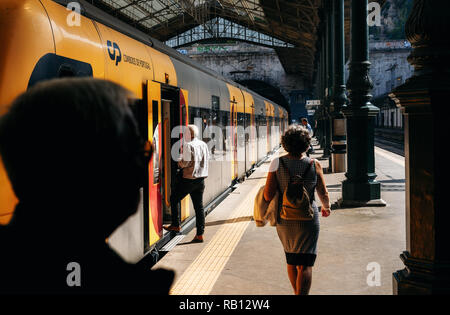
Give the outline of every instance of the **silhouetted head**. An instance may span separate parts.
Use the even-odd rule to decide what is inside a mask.
[[[132,94],[120,86],[112,82],[88,78],[72,78],[53,80],[38,84],[19,96],[13,103],[9,111],[0,121],[0,152],[17,197],[27,210],[22,213],[15,213],[13,220],[43,224],[47,226],[60,225],[69,227],[77,225],[83,233],[97,233],[106,237],[122,222],[130,215],[135,212],[139,201],[139,191],[145,171],[144,143],[139,134],[129,103],[132,98]]]
[[[281,139],[281,143],[284,149],[289,153],[294,156],[299,156],[308,150],[310,146],[311,141],[311,137],[309,131],[305,127],[298,125],[292,125],[288,127],[288,128],[282,136]]]

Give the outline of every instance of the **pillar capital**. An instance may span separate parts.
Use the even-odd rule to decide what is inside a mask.
[[[416,76],[424,75],[434,73],[443,73],[450,74],[450,38],[447,33],[450,28],[449,9],[449,2],[444,0],[415,0],[413,9],[407,21],[405,28],[405,33],[413,48],[412,54],[408,57],[408,61],[414,66]]]
[[[365,113],[371,116],[375,116],[380,110],[370,102],[372,98],[370,92],[373,88],[373,82],[369,75],[371,63],[367,60],[363,60],[361,61],[350,61],[350,71],[349,78],[347,82],[347,88],[349,92],[350,103],[345,110],[346,115],[354,115],[353,112],[357,115]]]
[[[335,111],[334,116],[342,116],[341,109],[346,106],[348,101],[346,93],[345,74],[345,43],[344,20],[344,0],[333,0],[333,4],[335,19],[335,53],[334,57],[335,61],[334,94],[334,107]]]
[[[403,111],[406,114],[417,114],[436,111],[439,108],[431,106],[432,98],[449,91],[450,87],[450,38],[447,33],[450,28],[450,5],[449,1],[441,0],[416,0],[405,27],[405,33],[413,48],[408,60],[415,70],[414,75],[401,86],[397,88],[389,95]]]

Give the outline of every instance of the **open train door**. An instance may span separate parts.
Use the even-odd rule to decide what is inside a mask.
[[[177,176],[179,176],[177,162],[182,149],[183,137],[183,129],[178,127],[187,126],[188,118],[188,91],[167,85],[161,85],[161,92],[162,126],[160,139],[161,143],[161,166],[160,177],[161,189],[160,193],[162,202],[163,224],[171,224],[171,215],[172,211],[177,211],[176,207],[170,203],[170,197],[177,181]],[[190,216],[190,198],[188,194],[181,202],[181,207],[180,220],[183,221]]]
[[[250,136],[251,142],[251,166],[253,167],[256,163],[258,159],[257,148],[257,130],[255,114],[255,106],[254,102],[252,102],[251,107],[251,114],[250,118],[251,130]]]
[[[143,185],[141,194],[142,198],[136,213],[130,217],[108,237],[108,244],[112,248],[125,260],[130,263],[136,263],[146,255],[161,238],[163,234],[162,225],[161,170],[161,148],[162,144],[161,139],[161,123],[162,119],[161,104],[161,87],[159,83],[147,81],[142,86],[142,99],[131,106],[139,127],[140,133],[145,139],[153,144],[153,155],[151,160],[146,166],[145,174],[146,178]]]
[[[152,159],[148,167],[148,186],[144,195],[144,238],[146,250],[147,250],[162,237],[163,233],[162,224],[162,189],[161,171],[163,160],[162,148],[163,144],[162,133],[163,132],[162,123],[161,90],[161,84],[157,82],[147,81],[147,106],[148,132],[147,134],[148,140],[152,142],[154,150]]]

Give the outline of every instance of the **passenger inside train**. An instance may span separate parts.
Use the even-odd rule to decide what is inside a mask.
[[[127,90],[112,82],[89,78],[67,78],[40,83],[18,97],[13,103],[9,112],[0,119],[0,152],[15,193],[19,201],[9,225],[0,226],[1,270],[0,293],[134,293],[167,294],[174,278],[174,272],[161,269],[154,271],[126,263],[108,247],[107,238],[124,220],[135,212],[139,202],[145,166],[150,160],[152,151],[140,136],[137,125],[129,105],[132,95]]]

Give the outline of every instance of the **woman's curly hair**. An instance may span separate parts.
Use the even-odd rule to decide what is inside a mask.
[[[281,143],[283,147],[286,151],[292,155],[296,156],[300,156],[300,155],[308,150],[310,146],[311,142],[311,136],[309,132],[305,127],[298,125],[290,125],[281,138]]]

